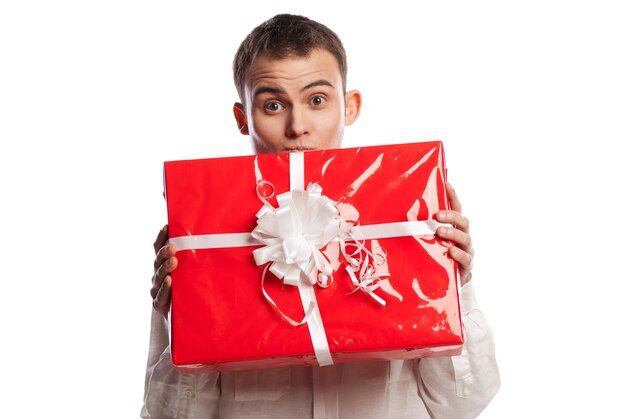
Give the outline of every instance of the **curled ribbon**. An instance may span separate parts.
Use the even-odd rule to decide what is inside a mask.
[[[377,302],[385,307],[386,303],[380,296],[376,295],[373,291],[379,288],[378,280],[384,275],[376,274],[373,266],[368,263],[369,257],[369,252],[366,253],[365,260],[361,263],[361,267],[358,279],[355,274],[357,270],[354,265],[345,266],[355,288],[353,292],[359,290],[364,291]]]

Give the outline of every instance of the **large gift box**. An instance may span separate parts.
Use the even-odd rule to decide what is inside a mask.
[[[436,211],[449,208],[445,188],[446,172],[442,142],[419,143],[165,162],[164,170],[170,241],[177,246],[178,266],[172,274],[172,299],[170,321],[172,361],[180,371],[238,370],[288,366],[321,365],[354,361],[402,359],[459,354],[463,341],[457,266],[447,253],[451,243],[434,236]]]

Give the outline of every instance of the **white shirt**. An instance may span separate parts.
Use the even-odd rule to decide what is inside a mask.
[[[166,319],[153,310],[152,323],[142,418],[157,419],[182,418],[186,419],[213,418],[231,419],[246,418],[330,418],[387,419],[410,418],[476,418],[500,388],[500,382],[492,334],[484,316],[476,307],[473,287],[470,281],[461,290],[461,305],[466,341],[460,356],[397,361],[344,364],[322,367],[281,368],[237,372],[178,374],[171,362]]]

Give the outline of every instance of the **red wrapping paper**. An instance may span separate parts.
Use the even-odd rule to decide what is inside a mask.
[[[385,307],[354,287],[344,268],[345,261],[336,244],[329,244],[323,252],[335,269],[333,283],[327,288],[316,287],[315,293],[334,363],[370,360],[383,360],[459,354],[463,340],[459,301],[458,268],[448,254],[451,243],[430,235],[367,240],[366,245],[376,257],[376,272],[386,274],[375,293],[386,301]],[[286,322],[267,301],[260,290],[264,266],[256,266],[252,254],[255,246],[245,247],[183,250],[177,253],[178,266],[172,274],[172,299],[170,322],[172,360],[181,372],[204,370],[236,370],[317,364],[307,325],[294,327]],[[304,152],[304,186],[316,181],[322,188],[322,193],[336,203],[341,216],[364,225],[417,220],[432,220],[437,211],[449,208],[444,186],[446,174],[443,146],[440,141],[408,144],[313,151]],[[272,184],[276,195],[289,191],[289,153],[165,162],[164,168],[170,237],[231,233],[250,233],[256,226],[256,214],[263,204],[257,195],[257,184],[262,180]],[[264,283],[265,289],[281,310],[294,319],[302,320],[304,313],[297,288],[281,284],[280,280],[268,273]],[[275,196],[268,201],[278,207]]]

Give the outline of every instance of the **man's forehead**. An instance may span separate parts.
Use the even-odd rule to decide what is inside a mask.
[[[246,90],[253,91],[262,86],[279,88],[283,86],[296,87],[300,89],[325,85],[331,87],[337,87],[341,79],[338,63],[333,55],[325,50],[314,50],[309,54],[305,56],[292,55],[282,58],[277,58],[264,54],[258,56],[251,65],[246,76]]]

